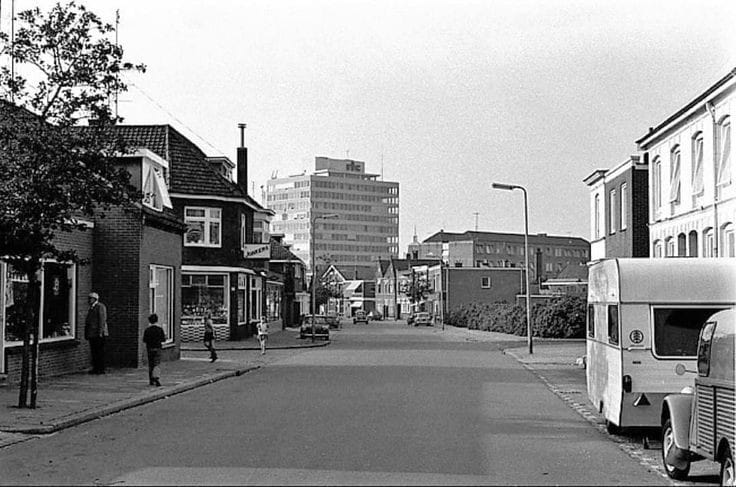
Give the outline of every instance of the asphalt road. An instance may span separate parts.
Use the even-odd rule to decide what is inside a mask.
[[[461,484],[666,485],[666,481],[638,464],[581,418],[513,359],[500,353],[501,344],[445,341],[430,329],[380,321],[367,326],[350,324],[333,334],[333,343],[326,348],[268,352],[269,364],[262,369],[5,449],[0,458],[0,484],[194,485],[211,484],[367,484],[438,485]],[[239,351],[222,352],[222,360],[236,360]]]

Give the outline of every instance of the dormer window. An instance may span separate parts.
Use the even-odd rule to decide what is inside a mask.
[[[169,208],[173,208],[169,194],[166,178],[168,165],[163,159],[156,157],[151,157],[153,154],[149,152],[142,157],[142,182],[143,204],[148,207],[162,212],[164,207]]]

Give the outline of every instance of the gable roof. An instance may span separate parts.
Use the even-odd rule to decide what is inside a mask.
[[[425,239],[422,243],[441,242],[474,241],[486,241],[523,242],[524,238],[524,234],[498,232],[468,231],[461,233],[446,232],[442,230]],[[530,234],[528,236],[529,242],[542,243],[552,243],[557,240],[562,244],[578,244],[589,245],[588,241],[580,237],[548,235],[544,233]]]
[[[136,147],[147,148],[169,162],[170,166],[170,192],[191,195],[221,197],[229,197],[243,199],[247,205],[258,211],[266,210],[245,192],[239,185],[227,179],[215,171],[208,162],[206,154],[193,143],[170,125],[118,125],[113,128],[129,145]]]

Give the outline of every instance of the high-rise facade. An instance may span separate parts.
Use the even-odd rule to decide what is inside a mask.
[[[282,178],[273,178],[267,182],[266,206],[275,212],[271,232],[282,233],[285,241],[292,244],[291,251],[311,267],[311,252],[312,222],[315,217],[337,214],[337,218],[319,219],[315,222],[314,234],[315,244],[315,265],[319,268],[325,268],[328,264],[365,266],[380,258],[398,257],[399,201],[399,183],[380,180],[379,175],[365,173],[365,162],[346,159],[332,159],[324,157],[315,157],[315,171],[311,174],[294,175]]]

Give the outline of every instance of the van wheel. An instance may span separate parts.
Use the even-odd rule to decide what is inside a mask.
[[[623,432],[621,431],[624,429],[608,420],[606,420],[606,429],[609,434],[615,435],[619,435]]]
[[[736,486],[736,469],[732,453],[730,447],[726,444],[725,450],[721,458],[720,483],[721,486]]]
[[[676,480],[685,480],[688,475],[690,467],[690,462],[686,461],[685,468],[680,468],[668,463],[667,458],[672,449],[676,448],[673,431],[670,419],[667,419],[663,427],[662,440],[662,454],[663,464],[666,472],[669,477]]]

